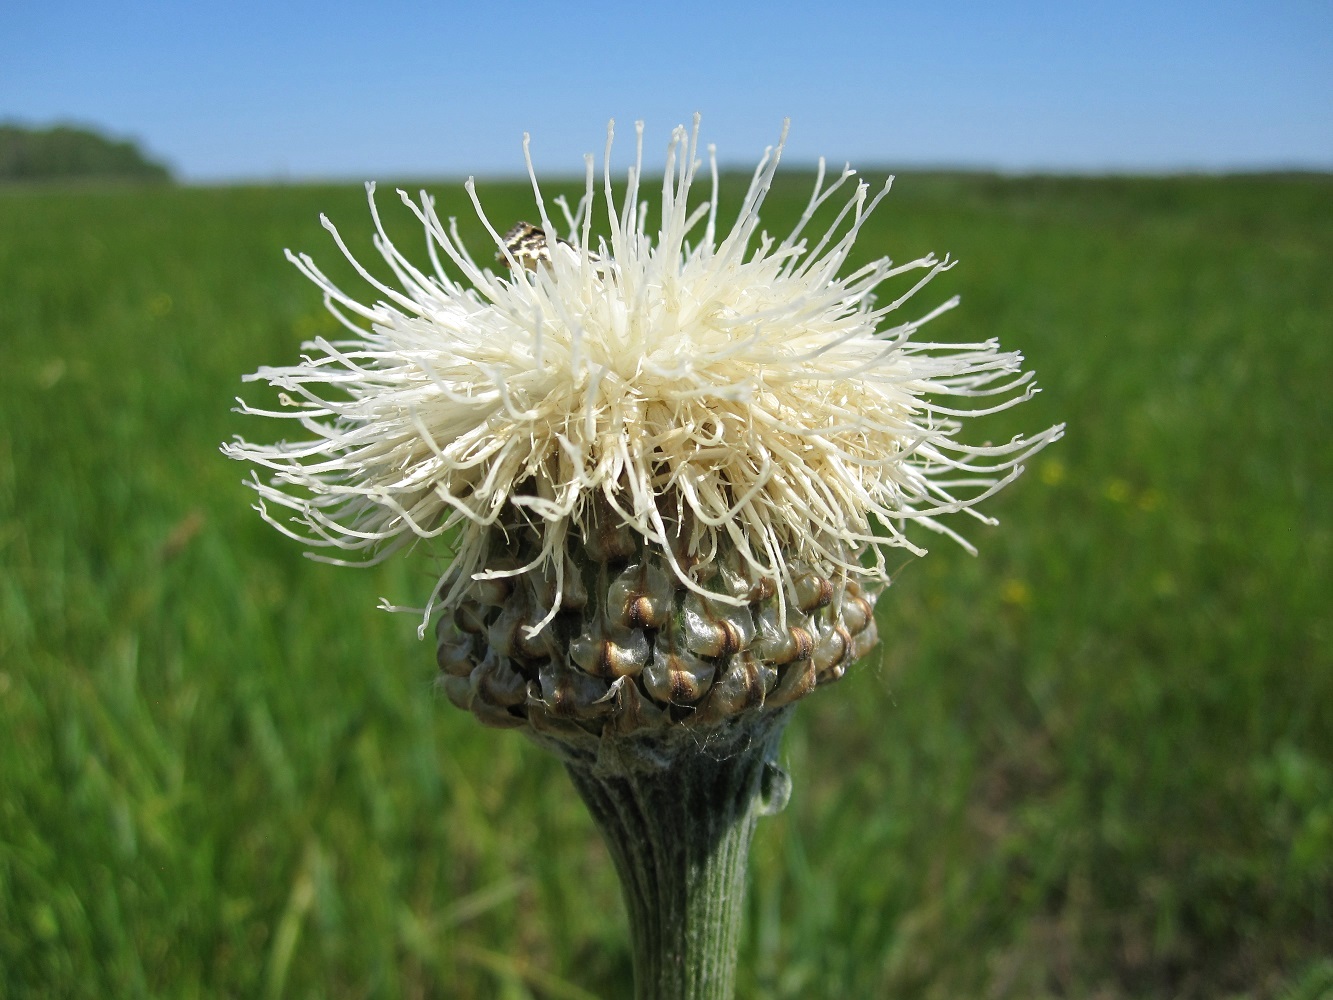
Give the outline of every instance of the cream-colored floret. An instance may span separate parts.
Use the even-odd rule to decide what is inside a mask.
[[[1061,428],[987,447],[958,441],[964,418],[1012,406],[1036,391],[1018,356],[995,343],[941,344],[915,340],[921,325],[956,304],[954,300],[906,321],[893,319],[910,295],[952,264],[932,255],[897,266],[885,257],[841,275],[863,223],[885,194],[857,181],[825,233],[806,236],[813,215],[855,176],[849,168],[827,185],[822,165],[806,211],[790,234],[778,241],[758,227],[783,146],[764,154],[733,227],[718,239],[718,172],[710,147],[711,197],[691,209],[689,199],[700,163],[697,118],[693,130],[676,129],[669,144],[656,231],[640,192],[642,148],[619,201],[604,170],[602,199],[610,236],[593,243],[593,215],[598,202],[592,158],[587,158],[585,195],[572,213],[560,202],[569,244],[536,269],[480,267],[423,192],[418,203],[399,193],[429,234],[431,268],[419,271],[385,236],[369,186],[377,248],[396,279],[392,287],[355,265],[380,298],[368,306],[335,287],[306,255],[288,255],[322,290],[329,309],[353,332],[350,340],[312,340],[302,363],[254,373],[281,391],[281,411],[241,410],[297,420],[305,440],[263,446],[237,440],[223,450],[272,471],[251,481],[263,513],[279,528],[318,547],[367,552],[372,562],[416,540],[450,535],[453,569],[432,605],[460,601],[484,563],[488,534],[518,516],[542,533],[540,563],[562,574],[566,549],[583,538],[597,494],[669,562],[683,585],[699,591],[696,569],[723,548],[737,552],[755,573],[791,588],[790,565],[799,562],[885,584],[888,547],[922,551],[904,534],[911,521],[954,536],[937,518],[972,507],[1020,474],[1023,459],[1061,434]],[[882,282],[910,271],[921,275],[905,294],[882,303],[872,293]],[[529,160],[541,226],[555,233]],[[483,213],[470,180],[466,189],[498,248],[502,237]]]

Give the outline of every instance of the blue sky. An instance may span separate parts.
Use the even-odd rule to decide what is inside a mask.
[[[583,152],[601,151],[608,117],[628,136],[637,117],[646,120],[649,151],[663,148],[671,126],[702,111],[705,141],[717,142],[723,162],[749,165],[791,117],[788,157],[900,168],[943,164],[1017,171],[1208,170],[1296,167],[1333,169],[1333,0],[1275,0],[1247,3],[1147,0],[1106,3],[798,3],[498,2],[360,5],[342,2],[118,3],[87,0],[3,0],[0,22],[0,119],[35,124],[75,120],[137,138],[189,180],[418,177],[510,173],[522,170],[521,134],[528,130],[543,173],[580,173]]]

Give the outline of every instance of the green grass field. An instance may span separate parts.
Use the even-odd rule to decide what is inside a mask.
[[[757,836],[741,971],[741,996],[770,998],[1333,997],[1333,673],[1330,560],[1333,465],[1333,178],[1305,177],[1055,180],[932,175],[903,177],[860,241],[862,257],[949,251],[963,261],[919,301],[964,300],[931,330],[938,339],[999,337],[1037,369],[1043,394],[986,426],[995,438],[1067,420],[1069,432],[988,508],[1003,526],[968,530],[979,559],[932,538],[932,555],[907,566],[880,604],[881,652],[802,706],[784,745],[795,797]],[[327,211],[355,247],[368,247],[369,220],[357,187],[10,191],[0,199],[0,997],[619,998],[629,991],[629,950],[612,866],[558,765],[514,734],[484,730],[433,692],[433,646],[416,641],[414,618],[376,611],[377,598],[419,603],[436,569],[425,557],[358,572],[312,563],[252,513],[243,468],[217,453],[222,439],[278,432],[229,411],[244,372],[297,358],[300,340],[332,328],[315,292],[280,256],[288,245],[344,277],[317,213]],[[523,184],[482,184],[482,198],[498,226],[533,214]],[[800,175],[781,180],[764,220],[784,232],[809,192]],[[380,204],[405,246],[421,239],[388,190]],[[459,185],[432,185],[446,214],[471,215]]]

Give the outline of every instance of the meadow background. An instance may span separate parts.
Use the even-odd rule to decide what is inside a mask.
[[[921,173],[902,177],[860,240],[860,258],[948,251],[962,260],[920,302],[961,294],[963,306],[931,327],[938,339],[997,338],[1025,354],[1044,392],[984,426],[993,438],[1066,420],[1069,432],[988,508],[1003,525],[969,530],[978,559],[932,537],[929,557],[907,564],[879,606],[880,651],[800,707],[783,752],[796,787],[790,807],[758,831],[741,965],[742,997],[1312,998],[1333,996],[1333,657],[1330,653],[1330,377],[1333,373],[1333,179],[1326,175],[1081,179]],[[515,734],[484,730],[433,691],[433,647],[417,641],[413,618],[376,611],[376,600],[419,601],[436,569],[427,557],[360,572],[317,565],[260,521],[221,440],[277,432],[229,411],[247,371],[296,358],[301,340],[333,330],[315,292],[281,257],[284,246],[311,251],[326,270],[356,285],[317,221],[327,211],[354,247],[370,253],[364,195],[356,186],[84,187],[0,191],[0,997],[609,998],[628,995],[631,967],[612,865],[558,765]],[[779,233],[800,213],[811,178],[785,172],[763,217]],[[524,184],[482,183],[482,198],[498,226],[533,214]],[[480,247],[463,193],[453,183],[429,185]],[[422,240],[387,189],[380,206],[403,247]]]

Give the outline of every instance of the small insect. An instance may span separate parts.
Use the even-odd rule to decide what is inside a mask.
[[[520,221],[511,227],[503,236],[504,247],[517,262],[529,270],[535,270],[539,262],[550,261],[550,250],[545,231],[531,223]],[[496,256],[509,267],[509,259],[502,253]]]
[[[552,244],[543,229],[530,223],[521,221],[512,226],[503,236],[504,246],[513,259],[529,271],[535,271],[540,263],[551,263]],[[556,238],[554,245],[560,253],[568,253],[577,261],[580,252],[577,246],[561,238]],[[502,253],[496,257],[508,267],[510,260]],[[595,254],[589,254],[590,259],[596,263],[600,258]]]

